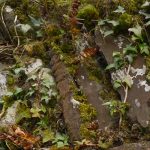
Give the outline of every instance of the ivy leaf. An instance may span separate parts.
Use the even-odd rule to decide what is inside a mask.
[[[36,36],[38,37],[42,37],[43,36],[43,32],[40,30],[36,32]]]
[[[113,57],[115,58],[116,57],[120,57],[121,55],[121,53],[119,52],[113,52]]]
[[[149,26],[150,24],[150,20],[144,25]]]
[[[137,25],[137,26],[133,28],[129,28],[128,31],[133,32],[137,37],[142,38],[142,27],[139,25]]]
[[[43,131],[42,130],[42,135],[43,139],[42,142],[45,143],[49,141],[52,141],[54,138],[54,134],[51,130],[47,129]]]
[[[25,68],[22,67],[14,69],[14,73],[17,75],[22,71],[24,71],[24,69]]]
[[[9,97],[13,96],[13,92],[8,92],[7,91],[6,96],[11,96]]]
[[[49,101],[50,100],[48,95],[43,95],[41,99],[43,101],[44,100],[47,104]]]
[[[150,6],[150,2],[146,1],[141,7],[145,7]]]
[[[32,27],[28,24],[19,24],[16,26],[21,28],[20,29],[24,34],[28,32],[28,31],[32,29]]]
[[[126,55],[127,61],[128,59],[129,64],[132,64],[134,60],[133,58],[135,58],[131,55]]]
[[[139,11],[139,15],[140,14],[145,16],[145,19],[150,19],[150,14],[143,12],[144,11]]]
[[[137,54],[137,52],[138,52],[136,47],[135,46],[127,45],[127,47],[123,49],[123,53],[124,55],[129,54]]]
[[[118,13],[122,13],[122,14],[126,12],[124,8],[120,6],[118,6],[117,10],[116,10],[112,12]]]
[[[40,108],[31,108],[30,111],[32,113],[32,117],[39,118],[40,118],[40,114],[41,110]]]
[[[29,15],[29,17],[31,20],[32,24],[36,27],[40,27],[42,25],[42,21],[39,17],[39,19],[35,19],[35,18]]]
[[[16,95],[20,94],[23,90],[22,88],[17,87],[14,93],[14,95]]]
[[[104,32],[104,37],[106,37],[114,33],[114,31],[113,30],[109,30]]]
[[[115,80],[113,84],[114,88],[117,89],[121,87],[121,80]]]
[[[115,68],[115,64],[114,63],[112,64],[108,65],[105,70],[110,70]]]
[[[141,55],[142,54],[150,55],[148,54],[150,54],[149,50],[149,46],[145,43],[143,43],[139,45]]]
[[[105,25],[106,20],[100,20],[98,23],[99,26],[104,25]]]
[[[112,24],[114,27],[119,25],[119,21],[111,20],[109,21],[107,21],[107,22]]]
[[[127,76],[126,75],[123,81],[125,83],[126,83],[129,88],[131,88],[133,84],[133,81],[130,75]]]

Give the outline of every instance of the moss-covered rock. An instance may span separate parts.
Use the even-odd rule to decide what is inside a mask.
[[[77,15],[77,18],[84,19],[84,21],[83,22],[87,29],[90,30],[93,28],[94,28],[95,24],[94,20],[97,20],[99,18],[99,14],[97,10],[93,5],[89,4],[90,5],[87,5],[80,9]]]

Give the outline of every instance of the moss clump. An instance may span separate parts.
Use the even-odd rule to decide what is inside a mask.
[[[73,51],[74,48],[73,47],[72,43],[63,43],[61,47],[62,52],[64,53],[68,53],[72,51]]]
[[[36,56],[42,59],[45,59],[46,57],[46,53],[45,48],[43,42],[37,41],[32,43],[31,43],[24,46],[25,50],[27,51],[30,56]]]
[[[113,2],[117,5],[119,5],[125,8],[125,10],[129,13],[134,13],[139,11],[139,9],[144,2],[146,0],[113,0]]]
[[[14,80],[13,76],[8,75],[7,78],[7,84],[10,86],[14,84],[15,82],[15,78]]]
[[[48,24],[45,28],[45,32],[47,36],[51,37],[58,36],[61,34],[61,29],[60,31],[59,27],[54,24]]]
[[[83,103],[81,104],[79,110],[80,108],[80,114],[83,122],[84,121],[90,121],[94,119],[95,119],[96,115],[97,115],[96,111],[93,106],[90,105],[92,104],[87,104]]]
[[[95,24],[93,20],[97,20],[99,16],[99,14],[97,10],[93,5],[90,4],[85,6],[81,9],[80,9],[77,15],[77,18],[80,18],[85,20],[83,22],[87,29],[90,30],[93,28],[94,28]]]
[[[119,24],[120,25],[116,26],[115,31],[117,33],[121,32],[125,32],[130,28],[133,23],[132,15],[127,14],[129,13],[125,13],[119,16]]]
[[[8,0],[7,4],[8,2],[8,6],[9,4],[12,8],[16,8],[14,9],[15,11],[15,13],[18,17],[19,21],[24,23],[28,23],[29,19],[28,15],[29,16],[30,15],[35,17],[39,17],[40,15],[40,13],[38,5],[36,4],[33,5],[33,4],[34,3],[29,0],[15,0],[11,1],[13,0]]]
[[[86,127],[90,124],[88,123],[83,123],[82,125],[81,123],[80,130],[80,134],[82,138],[90,140],[95,139],[97,136],[96,132],[94,130],[90,130]]]

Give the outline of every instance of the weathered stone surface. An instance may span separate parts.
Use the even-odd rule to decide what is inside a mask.
[[[54,54],[54,52],[51,52],[51,63],[50,61],[52,71],[54,75],[54,77],[57,82],[57,87],[61,96],[62,100],[63,116],[64,114],[65,123],[66,123],[69,134],[72,141],[79,140],[80,138],[80,131],[79,133],[80,127],[80,116],[78,108],[73,106],[73,103],[71,102],[72,98],[72,92],[70,88],[70,77],[65,66],[61,61],[58,55]]]
[[[77,74],[77,79],[78,79],[77,81],[78,83],[81,87],[83,91],[87,97],[88,102],[94,107],[95,107],[95,108],[97,112],[97,118],[99,122],[99,125],[100,129],[103,129],[107,127],[112,124],[111,119],[111,115],[110,117],[109,112],[107,108],[103,105],[104,101],[103,100],[99,95],[100,90],[102,90],[103,86],[99,83],[98,83],[95,81],[89,79],[88,76],[87,70],[86,70],[84,66],[80,66],[80,67]]]
[[[132,77],[135,76],[133,79],[133,83],[134,83],[131,89],[129,89],[128,96],[128,102],[131,106],[131,108],[129,112],[129,116],[133,119],[136,118],[140,124],[144,127],[148,127],[146,126],[150,125],[150,104],[149,106],[150,100],[150,85],[146,80],[145,74],[146,70],[146,66],[144,66],[145,62],[143,57],[139,56],[136,60],[131,69],[130,73]]]
[[[146,142],[135,143],[125,144],[124,145],[117,147],[109,149],[111,150],[150,150],[150,142],[148,141]]]
[[[128,114],[133,121],[138,121],[143,127],[147,127],[150,123],[149,124],[150,118],[150,108],[149,104],[150,100],[150,84],[147,83],[145,75],[145,66],[144,57],[142,56],[138,56],[135,61],[131,68],[130,72],[130,76],[133,77],[133,84],[131,88],[128,92],[127,102],[130,104],[130,109]],[[99,32],[96,32],[96,39],[97,45],[99,45],[107,60],[108,64],[112,63],[112,57],[113,51],[122,51],[122,48],[129,42],[119,37],[109,37],[104,39],[106,40],[103,40]],[[125,95],[123,90],[118,90],[121,96],[122,101],[123,100]]]

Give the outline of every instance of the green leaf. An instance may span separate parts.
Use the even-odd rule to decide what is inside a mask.
[[[150,2],[146,1],[141,7],[145,7],[150,6]]]
[[[30,108],[29,108],[25,105],[24,104],[20,104],[18,108],[17,109],[17,114],[19,115],[16,115],[16,122],[18,123],[24,118],[31,118]]]
[[[133,81],[130,75],[127,76],[126,75],[123,81],[125,83],[126,83],[129,88],[131,88],[133,84]]]
[[[48,95],[42,95],[41,100],[43,101],[44,100],[47,104],[49,102],[50,98]]]
[[[7,91],[6,96],[13,96],[13,92],[8,92]]]
[[[127,61],[128,59],[129,64],[132,64],[134,60],[133,58],[135,58],[131,55],[126,55]]]
[[[32,23],[35,27],[40,27],[43,23],[41,19],[39,18],[40,19],[35,19],[35,18],[29,15],[30,18]]]
[[[54,138],[54,132],[50,131],[52,130],[47,129],[43,131],[42,130],[42,135],[43,139],[42,142],[45,143],[49,141],[52,141]]]
[[[111,64],[107,66],[105,70],[110,70],[114,68],[115,68],[115,64]]]
[[[119,52],[113,52],[113,57],[115,58],[116,57],[120,57],[121,55],[121,53]]]
[[[115,80],[113,84],[114,88],[117,89],[121,87],[121,80]]]
[[[18,87],[17,87],[14,93],[14,95],[17,95],[21,93],[22,91],[23,93],[23,89]]]
[[[137,54],[138,52],[136,47],[135,46],[127,45],[127,47],[123,49],[123,53],[124,55],[129,54]]]
[[[21,31],[25,34],[26,33],[33,28],[28,24],[18,24],[17,27],[20,27]]]
[[[117,10],[116,10],[112,12],[118,13],[122,13],[122,14],[126,12],[124,8],[120,6],[118,6]]]
[[[149,26],[150,24],[150,20],[144,25]]]
[[[145,19],[150,19],[150,14],[146,13],[142,11],[139,11],[139,13],[145,16]]]
[[[24,69],[25,68],[22,67],[14,69],[14,73],[17,75],[22,71],[24,71]]]
[[[41,110],[40,108],[31,108],[30,111],[32,113],[32,117],[39,118],[40,118],[40,114]]]
[[[107,22],[112,24],[114,27],[119,25],[119,21],[111,20],[109,21],[107,21]]]
[[[142,54],[150,55],[148,54],[150,54],[149,50],[149,46],[145,43],[143,43],[139,45],[141,55]]]
[[[40,38],[41,37],[43,37],[43,32],[40,30],[39,29],[36,33],[36,36]]]
[[[142,38],[142,27],[138,24],[137,26],[133,28],[129,28],[128,31],[133,32],[137,37]]]
[[[114,33],[114,31],[113,30],[109,30],[104,32],[104,37],[106,37]]]

